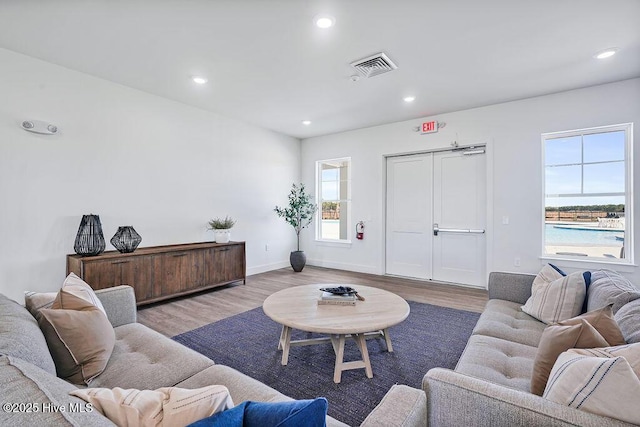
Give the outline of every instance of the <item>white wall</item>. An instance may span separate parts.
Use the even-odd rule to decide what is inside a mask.
[[[0,48],[0,292],[20,302],[25,290],[42,291],[58,289],[65,276],[65,254],[72,253],[75,237],[82,214],[100,214],[108,250],[114,250],[108,241],[120,225],[133,225],[143,238],[142,246],[213,240],[213,234],[205,229],[211,217],[229,215],[238,220],[232,231],[232,240],[246,240],[248,274],[287,266],[289,251],[295,246],[295,232],[273,212],[274,205],[285,203],[291,183],[300,179],[300,140],[276,133],[8,51]],[[25,119],[46,120],[59,126],[61,132],[53,137],[24,132],[19,125]]]
[[[545,261],[540,259],[542,251],[542,206],[541,133],[634,122],[634,164],[636,193],[640,186],[640,91],[640,78],[621,82],[436,116],[302,140],[302,166],[303,180],[311,190],[315,188],[314,164],[318,160],[349,156],[352,160],[352,223],[366,219],[366,235],[363,241],[354,240],[350,246],[327,245],[314,241],[314,230],[305,233],[303,242],[310,264],[380,274],[384,272],[384,155],[429,150],[446,147],[456,139],[460,145],[488,143],[489,194],[488,253],[487,271],[537,272]],[[635,267],[573,262],[556,262],[568,271],[608,267],[620,271],[640,286],[640,271]],[[413,131],[414,127],[427,120],[446,122],[446,127],[434,134],[422,135]],[[636,262],[640,261],[637,243],[640,239],[640,210],[636,196],[634,207]],[[514,267],[514,257],[522,258],[521,267]],[[502,225],[502,216],[510,217],[510,225]]]

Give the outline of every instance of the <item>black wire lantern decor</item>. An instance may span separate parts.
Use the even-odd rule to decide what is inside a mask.
[[[106,246],[99,215],[90,214],[88,215],[83,215],[74,244],[74,249],[77,254],[84,256],[93,256],[98,255],[104,251]]]
[[[142,241],[141,237],[135,230],[132,226],[120,226],[115,234],[110,241],[113,246],[121,253],[129,253],[134,251]]]

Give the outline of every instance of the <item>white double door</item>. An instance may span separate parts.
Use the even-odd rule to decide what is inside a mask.
[[[483,148],[466,150],[429,153],[387,158],[386,255],[386,274],[479,286],[484,286],[486,262],[486,162]]]

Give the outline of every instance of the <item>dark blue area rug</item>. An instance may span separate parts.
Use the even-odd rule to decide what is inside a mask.
[[[409,317],[402,323],[389,329],[394,353],[388,353],[383,339],[368,339],[367,344],[374,375],[373,379],[367,379],[363,368],[343,372],[341,384],[333,383],[334,352],[331,343],[309,346],[291,347],[288,366],[281,366],[281,351],[276,350],[282,327],[265,315],[260,307],[176,336],[173,339],[221,364],[232,367],[295,399],[305,399],[323,396],[329,400],[329,415],[352,426],[357,426],[379,402],[393,384],[404,384],[420,389],[422,378],[429,369],[436,367],[454,368],[479,317],[476,313],[414,302],[409,302],[411,310]],[[360,359],[360,353],[352,339],[348,340],[345,349],[345,361]],[[318,335],[293,330],[292,339],[314,337]]]

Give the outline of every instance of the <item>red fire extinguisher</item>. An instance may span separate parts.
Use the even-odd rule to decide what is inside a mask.
[[[361,221],[356,224],[356,238],[359,240],[363,240],[364,236],[364,223],[365,222]]]

